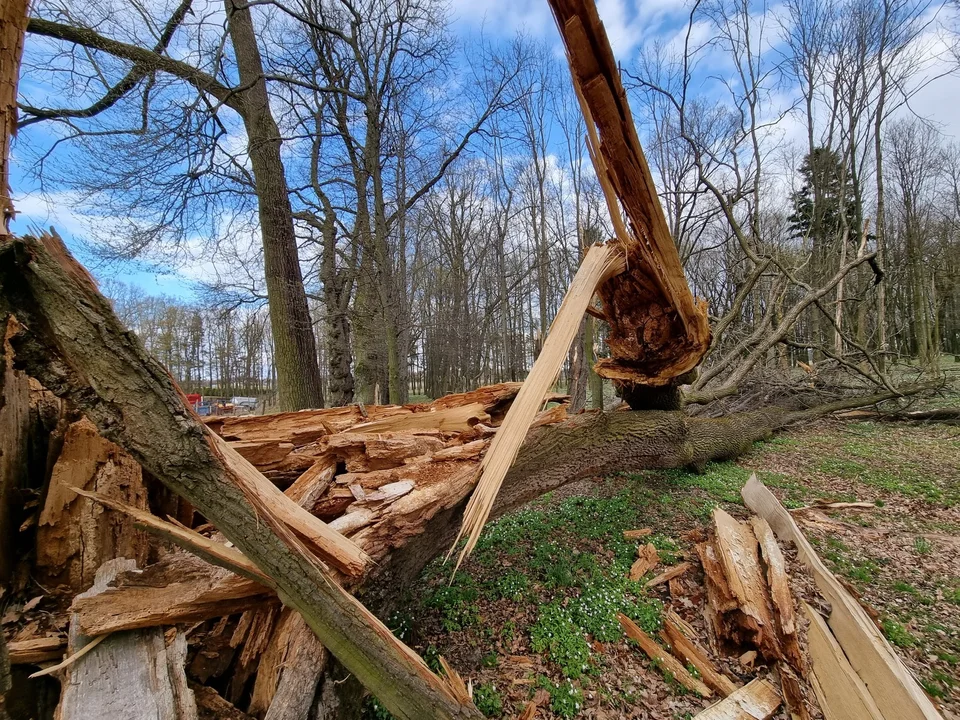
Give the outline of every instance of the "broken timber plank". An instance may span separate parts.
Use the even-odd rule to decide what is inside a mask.
[[[817,681],[814,687],[827,720],[883,720],[883,716],[863,682],[853,669],[824,619],[809,604],[804,604],[804,610],[810,622],[808,633],[808,646],[813,665],[813,673]]]
[[[672,620],[677,616],[670,610],[664,620],[664,635],[674,654],[682,660],[696,668],[706,685],[724,697],[731,695],[738,687],[734,682],[720,672],[710,660],[703,649],[683,632],[679,623]]]
[[[66,640],[58,635],[49,637],[33,638],[12,641],[8,643],[9,660],[11,665],[20,664],[34,664],[61,659],[66,647]]]
[[[693,566],[688,562],[683,562],[666,570],[664,572],[648,581],[645,585],[646,588],[652,588],[679,577],[688,571]]]
[[[774,686],[766,680],[760,678],[756,678],[721,701],[698,713],[693,720],[768,720],[776,711],[782,703],[782,699]]]
[[[462,525],[454,544],[463,537],[467,537],[467,542],[458,558],[457,567],[474,548],[505,476],[513,463],[535,416],[542,406],[544,398],[566,359],[569,348],[579,328],[584,313],[599,283],[624,270],[623,257],[620,251],[612,245],[593,245],[588,250],[557,312],[541,351],[482,460],[479,471],[479,480],[464,512]]]
[[[839,644],[876,703],[885,720],[943,720],[941,715],[863,609],[822,562],[793,519],[777,499],[753,474],[741,492],[748,508],[767,521],[781,540],[793,542],[797,549],[798,556],[810,571],[821,593],[831,604],[832,612],[828,622]]]
[[[629,579],[635,582],[639,581],[643,576],[655,568],[659,562],[659,556],[656,547],[651,543],[646,543],[648,544],[639,546],[637,552],[638,558],[633,564],[629,572]]]
[[[713,693],[707,685],[693,677],[683,664],[667,652],[638,626],[625,615],[619,614],[618,619],[627,636],[637,642],[645,654],[651,659],[659,663],[663,668],[671,673],[677,681],[690,691],[695,692],[702,697],[711,697]]]

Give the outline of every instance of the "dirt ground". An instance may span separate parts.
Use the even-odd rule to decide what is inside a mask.
[[[683,471],[647,472],[577,483],[489,526],[474,554],[449,586],[449,569],[437,563],[426,569],[422,587],[389,624],[436,666],[441,654],[473,685],[475,702],[488,717],[515,717],[531,697],[539,700],[538,718],[689,718],[711,703],[688,692],[624,640],[615,616],[622,611],[650,633],[656,633],[667,606],[699,626],[698,573],[685,580],[689,596],[671,597],[666,585],[649,590],[626,579],[638,543],[622,539],[623,530],[649,527],[663,567],[692,556],[691,530],[707,525],[712,508],[719,504],[733,514],[745,517],[738,490],[754,470],[788,507],[800,507],[818,499],[872,502],[870,509],[798,516],[805,532],[834,571],[873,608],[885,634],[947,718],[960,718],[960,426],[850,421],[831,419],[794,429],[758,446],[737,462],[712,464],[701,475]],[[734,657],[721,659],[725,671],[744,683],[764,670],[745,667]],[[372,701],[368,716],[385,716]]]

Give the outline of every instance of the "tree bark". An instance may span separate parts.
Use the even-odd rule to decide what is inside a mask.
[[[27,21],[28,0],[6,0],[0,8],[0,237],[9,233],[9,224],[14,215],[9,176],[10,144],[16,132],[17,120],[17,96],[19,69]]]
[[[248,484],[243,474],[256,471],[238,456],[233,460],[187,407],[168,373],[144,351],[136,337],[123,328],[85,270],[74,261],[58,238],[47,236],[41,241],[28,238],[0,242],[0,319],[16,315],[22,330],[10,340],[17,362],[46,387],[86,414],[104,436],[124,448],[142,467],[190,502],[271,579],[284,603],[300,612],[323,643],[395,716],[403,718],[451,718],[480,717],[476,709],[457,700],[450,688],[350,595],[344,592],[331,575]]]
[[[281,154],[281,135],[271,112],[262,62],[249,6],[232,0],[224,0],[228,27],[236,59],[241,90],[237,90],[243,110],[242,116],[247,134],[248,149],[257,196],[264,253],[264,264],[279,386],[279,403],[282,410],[322,407],[323,401],[314,330],[303,284],[292,214]]]

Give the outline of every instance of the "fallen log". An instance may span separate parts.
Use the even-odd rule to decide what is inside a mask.
[[[447,683],[433,674],[422,660],[392,636],[389,630],[341,587],[276,511],[284,502],[316,520],[278,490],[220,438],[210,432],[186,406],[184,399],[165,370],[146,354],[138,340],[123,328],[87,273],[70,255],[59,238],[47,234],[40,240],[25,238],[0,240],[0,319],[5,327],[13,314],[21,328],[11,340],[16,362],[51,391],[85,413],[105,437],[123,447],[145,469],[188,500],[269,577],[274,580],[285,603],[297,609],[329,649],[398,717],[479,718],[476,709],[457,700]],[[350,552],[353,544],[330,530],[337,548]]]

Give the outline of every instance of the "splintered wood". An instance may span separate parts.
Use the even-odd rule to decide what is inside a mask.
[[[858,601],[850,594],[824,564],[790,515],[777,499],[754,475],[741,491],[746,506],[765,521],[781,541],[792,543],[796,547],[798,557],[813,577],[819,591],[832,608],[826,623],[811,609],[806,609],[811,622],[809,647],[813,665],[814,688],[828,718],[874,718],[878,713],[886,720],[943,720],[940,714]]]
[[[520,448],[534,419],[544,402],[544,398],[566,359],[571,344],[579,329],[582,318],[598,286],[608,278],[624,271],[623,257],[617,248],[610,245],[595,245],[589,248],[552,324],[542,350],[492,442],[481,464],[479,481],[464,512],[462,524],[456,540],[466,537],[467,541],[458,558],[457,567],[473,549],[487,520],[502,483]]]
[[[597,292],[603,304],[601,312],[611,329],[607,338],[612,357],[598,362],[596,372],[623,384],[668,385],[698,364],[710,342],[710,331],[704,303],[693,299],[639,139],[613,53],[595,4],[587,0],[549,0],[566,50],[574,87],[579,96],[588,131],[588,148],[610,211],[616,233],[615,241],[627,259],[628,271],[605,282]]]

